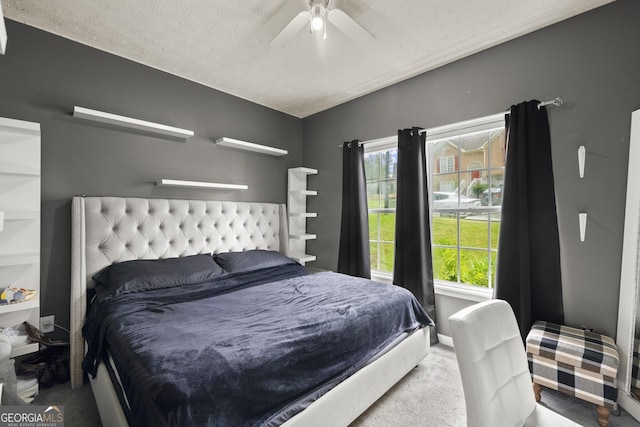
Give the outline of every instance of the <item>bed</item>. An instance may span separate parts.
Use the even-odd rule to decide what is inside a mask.
[[[399,288],[329,272],[310,274],[301,266],[287,258],[288,238],[285,205],[262,203],[99,197],[74,197],[72,207],[71,371],[73,388],[83,385],[83,362],[89,378],[104,425],[222,425],[347,426],[423,359],[429,351],[429,320],[414,299],[401,295],[407,292]],[[408,308],[381,308],[389,312],[403,312],[397,320],[377,319],[383,315],[373,309],[379,299]],[[307,333],[311,326],[325,330],[335,323],[349,326],[342,331],[329,331],[326,338]],[[368,291],[346,301],[340,295],[366,287]],[[159,268],[170,268],[160,281],[150,279]],[[184,346],[183,358],[169,361],[159,355],[178,354]],[[257,344],[257,348],[237,350],[237,342]],[[307,331],[302,336],[287,335],[293,330]],[[300,307],[289,306],[291,300],[303,301]],[[300,324],[284,326],[285,317]],[[88,297],[94,294],[99,303],[89,304]],[[129,281],[131,271],[138,275],[134,282]],[[281,350],[284,342],[297,344]],[[221,365],[229,366],[229,370],[218,372]],[[234,351],[242,357],[227,358]],[[285,314],[274,311],[276,306],[285,310]],[[268,306],[254,305],[267,300]],[[233,395],[237,389],[246,394]]]

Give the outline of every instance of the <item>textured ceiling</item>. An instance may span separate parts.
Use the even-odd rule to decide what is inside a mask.
[[[334,26],[329,23],[326,41],[304,28],[292,39],[278,47],[269,46],[270,40],[300,11],[309,10],[306,0],[1,0],[6,17],[182,77],[297,117],[305,117],[495,45],[615,0],[331,0],[328,7],[342,9],[376,37],[370,42],[359,44],[351,40]]]

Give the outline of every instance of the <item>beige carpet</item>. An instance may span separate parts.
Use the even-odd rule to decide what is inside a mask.
[[[449,347],[439,344],[432,347],[431,352],[420,364],[355,421],[351,426],[364,427],[417,426],[451,427],[466,426],[466,413],[462,385],[454,351]],[[542,404],[586,427],[598,427],[595,405],[553,390],[544,389],[542,395]],[[621,409],[618,415],[611,415],[608,427],[640,427],[639,423],[625,411]]]
[[[437,345],[431,348],[431,353],[414,369],[371,407],[351,425],[361,427],[418,426],[461,427],[466,426],[466,413],[464,405],[464,397],[456,359],[453,351],[449,346]]]

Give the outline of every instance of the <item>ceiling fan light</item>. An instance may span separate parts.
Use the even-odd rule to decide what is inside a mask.
[[[322,17],[315,17],[313,18],[312,19],[311,24],[314,30],[321,30],[324,25],[324,19],[323,21]]]
[[[326,14],[326,8],[321,4],[314,4],[311,6],[310,13],[312,18],[311,23],[312,31],[317,31],[322,29],[324,25],[324,18]]]

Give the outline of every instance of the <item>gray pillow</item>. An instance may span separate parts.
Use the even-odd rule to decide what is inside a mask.
[[[96,293],[100,300],[110,299],[118,295],[140,292],[157,289],[194,284],[210,281],[225,274],[221,267],[214,261],[210,254],[200,254],[186,257],[145,260],[132,260],[113,264],[105,268],[92,277],[96,284]]]
[[[294,260],[283,255],[276,251],[260,250],[250,250],[239,252],[231,252],[216,254],[212,257],[227,273],[237,273],[273,267],[289,264],[297,264]]]

